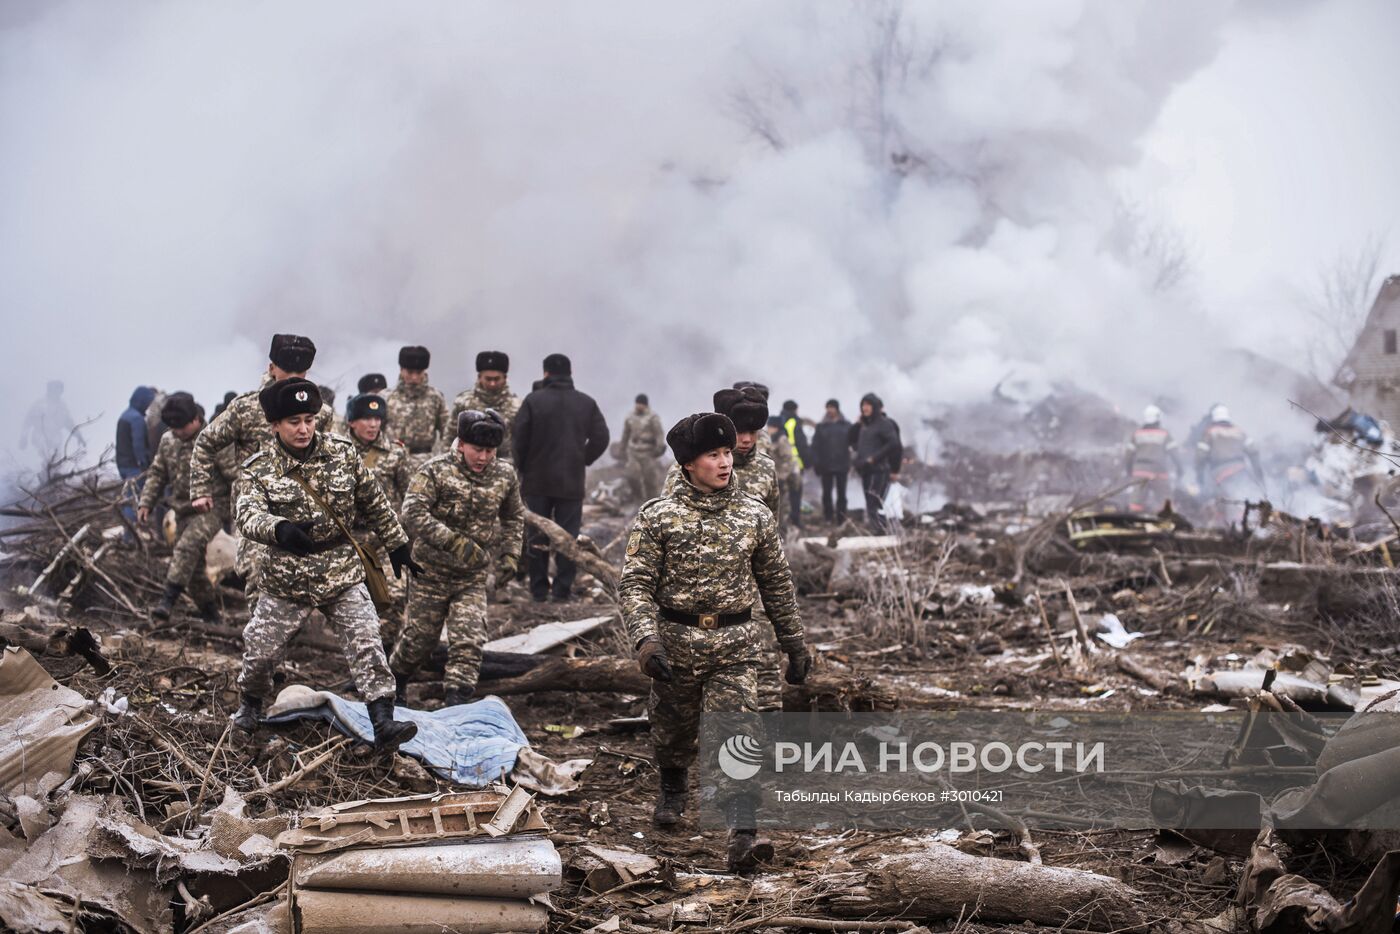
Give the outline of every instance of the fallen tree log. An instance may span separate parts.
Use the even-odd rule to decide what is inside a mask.
[[[551,520],[527,509],[524,514],[525,520],[528,525],[545,536],[553,550],[564,554],[610,589],[616,589],[620,571],[594,551],[583,548],[577,539]]]
[[[941,843],[920,852],[883,858],[870,869],[854,874],[855,888],[840,887],[826,902],[832,913],[844,917],[892,917],[925,920],[956,918],[966,921],[1030,922],[1049,927],[1065,926],[1090,930],[1119,931],[1145,927],[1145,920],[1138,907],[1139,893],[1117,879],[1078,869],[1038,865],[1003,859],[973,856]]]
[[[1162,693],[1182,693],[1182,683],[1181,679],[1164,670],[1148,666],[1130,655],[1121,652],[1117,654],[1116,661],[1119,670],[1140,680]]]

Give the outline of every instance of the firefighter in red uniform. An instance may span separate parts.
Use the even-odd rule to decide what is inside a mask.
[[[1182,471],[1177,444],[1161,423],[1163,412],[1155,405],[1148,405],[1144,411],[1142,425],[1133,432],[1127,457],[1127,473],[1135,482],[1129,497],[1129,511],[1157,513],[1162,510],[1172,496],[1175,476],[1180,478]]]

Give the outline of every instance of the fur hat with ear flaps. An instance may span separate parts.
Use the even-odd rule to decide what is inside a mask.
[[[268,421],[274,422],[300,414],[318,414],[322,407],[322,397],[316,384],[308,380],[297,377],[290,377],[275,382],[262,389],[259,394],[259,403]]]
[[[714,394],[713,401],[715,412],[728,416],[732,421],[737,432],[759,431],[766,425],[769,415],[766,396],[756,387],[747,387],[743,389],[723,389]]]
[[[684,465],[709,452],[722,447],[734,448],[736,438],[736,427],[727,415],[716,413],[699,413],[685,417],[669,430],[666,440],[677,463]]]

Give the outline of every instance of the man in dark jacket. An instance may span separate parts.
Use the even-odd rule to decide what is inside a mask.
[[[570,535],[576,537],[581,527],[586,469],[607,451],[610,439],[607,422],[593,398],[574,389],[571,362],[564,354],[552,354],[544,359],[544,378],[521,403],[512,431],[512,443],[525,506],[532,512],[553,520]],[[534,601],[543,602],[550,594],[548,540],[541,534],[531,529],[527,542],[529,582]],[[556,554],[556,573],[551,592],[556,601],[568,601],[576,573],[575,563],[563,554]]]
[[[116,430],[115,457],[119,475],[124,481],[139,477],[151,464],[153,453],[150,447],[145,413],[157,395],[156,389],[149,386],[138,386],[130,396],[129,405],[119,418]],[[133,526],[136,520],[134,502],[140,491],[140,480],[135,480],[121,511]]]
[[[844,522],[847,514],[847,482],[852,460],[849,442],[852,426],[840,410],[838,400],[827,400],[823,421],[814,427],[812,446],[813,465],[821,479],[823,516],[827,522]],[[835,494],[835,502],[833,507],[833,490]]]
[[[878,534],[888,531],[889,526],[883,514],[883,504],[892,476],[897,476],[902,458],[902,445],[897,426],[884,414],[882,400],[873,393],[868,393],[861,399],[861,419],[851,427],[849,445],[855,452],[855,466],[861,477],[866,506],[866,516],[872,530]]]

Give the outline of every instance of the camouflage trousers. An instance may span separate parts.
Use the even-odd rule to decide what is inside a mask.
[[[657,497],[662,489],[663,473],[659,461],[650,451],[629,449],[626,454],[625,472],[630,488],[642,503]]]
[[[776,517],[780,530],[786,531],[790,521],[791,499],[791,492],[794,481],[790,478],[779,478],[777,483],[779,508]]]
[[[207,513],[197,513],[177,520],[177,536],[166,575],[166,584],[184,587],[196,604],[202,604],[213,598],[215,594],[205,573],[205,558],[209,543],[223,526],[223,513],[217,509]]]
[[[753,608],[753,621],[759,625],[757,634],[759,658],[758,666],[757,708],[761,712],[783,712],[784,658],[777,641],[775,631],[763,608],[759,598],[756,593]]]
[[[344,589],[329,602],[318,607],[265,593],[260,595],[251,619],[244,630],[244,653],[238,683],[244,693],[265,699],[273,688],[273,673],[284,657],[289,644],[314,611],[319,609],[340,640],[345,657],[361,696],[367,701],[394,695],[395,686],[380,638],[378,619],[365,585],[361,583]]]
[[[752,622],[711,630],[660,620],[659,635],[675,674],[671,682],[652,681],[648,710],[657,766],[662,767],[689,767],[696,759],[700,715],[705,712],[757,712],[761,657],[759,624]]]
[[[487,615],[487,569],[482,569],[467,576],[451,576],[427,571],[413,580],[409,590],[406,616],[402,632],[395,646],[390,665],[394,672],[410,676],[427,660],[445,627],[448,641],[448,656],[444,680],[444,688],[466,691],[475,687],[480,673]]]
[[[353,529],[356,540],[363,546],[369,549],[384,572],[393,601],[390,607],[379,614],[381,638],[385,645],[392,647],[397,640],[403,623],[407,593],[405,580],[394,575],[392,569],[392,564],[386,552],[376,536],[367,530]]]
[[[240,534],[237,539],[235,562],[237,572],[245,581],[244,590],[245,596],[250,606],[255,603],[258,593],[262,566],[268,559],[268,547],[261,543],[250,540]],[[235,482],[232,489],[233,502],[235,506],[234,516],[236,520],[236,505],[239,495],[239,483]]]

